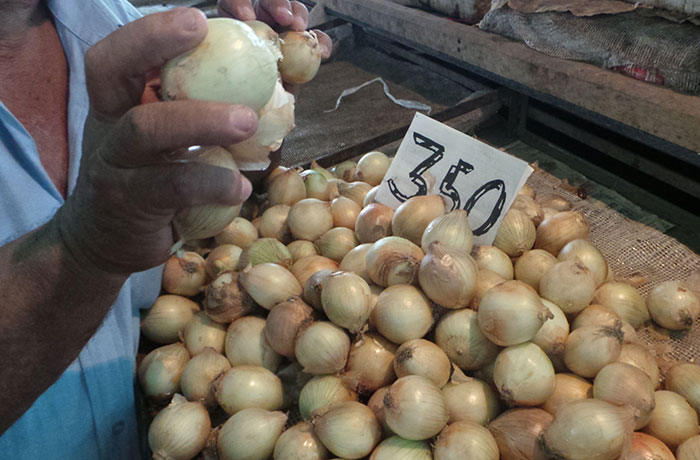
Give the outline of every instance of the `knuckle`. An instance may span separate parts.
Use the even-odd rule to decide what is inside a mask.
[[[128,111],[122,118],[122,128],[124,131],[125,138],[129,143],[137,145],[145,143],[152,138],[152,121],[147,111],[139,107],[134,107]]]

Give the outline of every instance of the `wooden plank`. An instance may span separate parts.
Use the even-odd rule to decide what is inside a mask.
[[[405,7],[386,0],[326,0],[325,5],[330,12],[362,23],[416,47],[427,48],[513,82],[557,98],[695,152],[685,152],[683,159],[698,165],[700,159],[700,98],[682,94],[635,80],[588,64],[551,57],[535,51],[520,43],[418,10]]]

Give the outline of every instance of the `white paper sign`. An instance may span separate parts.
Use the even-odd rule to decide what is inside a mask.
[[[503,218],[518,193],[533,170],[526,162],[507,154],[420,113],[416,114],[378,191],[376,200],[395,209],[405,201],[414,196],[438,193],[445,197],[448,210],[464,209],[468,212],[470,224],[474,233],[474,244],[491,245]]]

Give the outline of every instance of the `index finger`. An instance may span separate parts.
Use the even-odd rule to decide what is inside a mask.
[[[145,75],[149,70],[160,67],[169,60],[193,48],[203,40],[207,32],[206,16],[198,9],[181,7],[165,12],[149,15],[123,26],[89,49],[85,58],[85,66],[87,85],[92,110],[97,115],[109,120],[115,120],[139,103],[145,84]]]

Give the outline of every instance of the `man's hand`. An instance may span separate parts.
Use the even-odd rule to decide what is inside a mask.
[[[283,29],[289,29],[297,31],[305,31],[308,24],[308,11],[304,5],[298,1],[280,0],[263,0],[255,1],[255,6],[248,0],[218,0],[218,14],[222,17],[230,17],[245,21],[252,20],[258,20],[264,22],[278,30]],[[315,29],[322,51],[322,58],[327,59],[331,54],[333,46],[332,41],[328,35],[321,31]]]
[[[90,267],[113,273],[127,274],[153,267],[165,261],[173,241],[171,223],[177,210],[203,204],[237,205],[250,195],[251,184],[237,172],[200,163],[188,162],[188,147],[194,145],[228,145],[246,139],[257,130],[257,116],[251,109],[241,106],[193,100],[140,104],[149,71],[160,68],[166,61],[194,47],[202,41],[207,32],[206,17],[196,9],[178,8],[171,11],[150,15],[120,28],[90,49],[86,56],[86,77],[90,100],[90,113],[86,122],[80,173],[75,191],[57,215],[61,236],[74,258]]]

